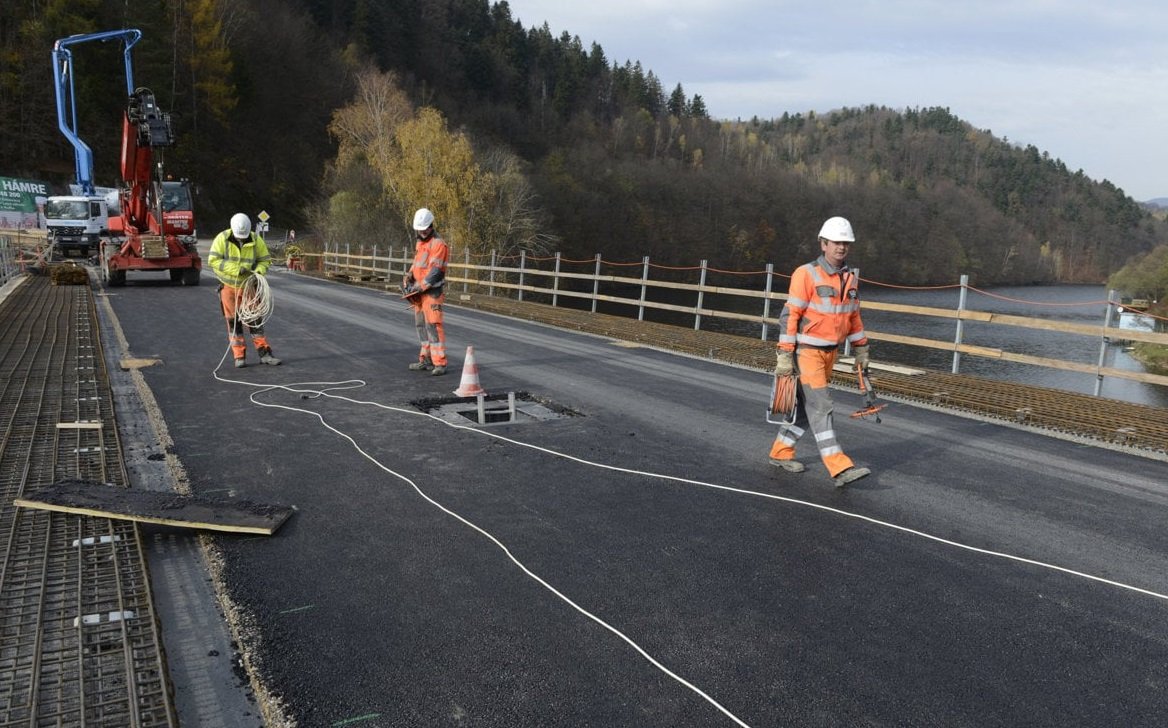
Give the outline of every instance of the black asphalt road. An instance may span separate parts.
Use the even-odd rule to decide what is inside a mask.
[[[875,474],[843,490],[833,489],[807,435],[799,448],[808,472],[785,474],[766,461],[774,428],[763,421],[768,375],[451,307],[446,316],[451,373],[442,378],[406,371],[417,350],[411,315],[397,297],[273,270],[275,312],[267,332],[284,367],[223,368],[214,374],[227,345],[209,274],[200,288],[182,288],[145,276],[109,293],[132,355],[163,360],[144,371],[195,491],[296,506],[298,513],[273,537],[215,536],[225,555],[226,588],[241,610],[262,680],[299,726],[1163,726],[1168,714],[1168,464],[902,404],[891,404],[880,423],[836,418],[848,454]],[[575,413],[559,419],[460,429],[420,414],[414,402],[447,396],[458,386],[466,346],[473,345],[481,384],[491,395],[517,391]],[[858,395],[838,391],[837,407],[846,414],[860,405]],[[366,386],[339,390],[320,383],[355,379]]]

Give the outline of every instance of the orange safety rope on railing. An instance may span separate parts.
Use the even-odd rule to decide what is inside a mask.
[[[1168,321],[1168,317],[1159,316],[1148,312],[1139,312],[1144,316],[1162,321]]]
[[[671,266],[649,262],[647,265],[651,268],[657,268],[665,270],[700,270],[702,266]]]
[[[766,269],[753,271],[733,271],[711,267],[707,267],[707,271],[733,275],[764,275],[767,273]]]
[[[946,284],[931,286],[915,286],[885,283],[861,277],[860,281],[867,284],[889,288],[905,290],[942,290],[954,288],[960,288],[961,284]]]
[[[988,292],[969,286],[970,290],[988,297],[1010,302],[1019,303],[1030,305],[1060,307],[1074,307],[1094,305],[1109,305],[1113,302],[1107,300],[1076,302],[1069,303],[1032,301],[1024,299],[1018,299]]]

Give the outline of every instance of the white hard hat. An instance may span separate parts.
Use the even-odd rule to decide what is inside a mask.
[[[434,222],[434,214],[427,208],[421,208],[416,211],[413,220],[413,228],[418,231],[422,231],[432,226]]]
[[[241,239],[247,238],[250,234],[252,227],[250,219],[245,213],[237,213],[231,217],[230,225],[234,238]]]
[[[855,237],[851,224],[846,218],[838,216],[829,218],[825,221],[819,232],[818,237],[824,239],[836,242],[855,242]]]

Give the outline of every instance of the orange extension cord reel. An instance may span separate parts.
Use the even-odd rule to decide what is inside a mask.
[[[795,424],[797,413],[797,376],[794,372],[786,375],[775,375],[772,387],[767,416],[767,422],[772,424],[791,425]]]

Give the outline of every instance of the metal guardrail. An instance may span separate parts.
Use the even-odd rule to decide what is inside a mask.
[[[636,318],[643,321],[646,309],[668,311],[693,316],[695,330],[700,329],[704,318],[718,318],[759,324],[763,341],[767,339],[769,327],[779,325],[777,314],[788,294],[772,289],[775,274],[771,265],[765,267],[765,285],[760,289],[706,285],[707,275],[712,271],[705,260],[697,267],[683,270],[698,271],[698,283],[651,278],[649,258],[631,265],[639,268],[640,276],[602,274],[603,267],[619,265],[603,261],[599,255],[589,262],[590,272],[565,272],[561,256],[536,259],[518,255],[518,266],[500,264],[500,257],[493,252],[487,265],[472,263],[467,251],[462,262],[449,263],[447,285],[461,286],[464,293],[513,294],[522,302],[526,294],[541,296],[557,307],[560,297],[589,301],[594,313],[599,302],[624,305],[636,310]],[[1168,376],[1104,366],[1104,350],[1114,337],[1168,346],[1168,334],[1117,328],[1109,324],[1120,303],[1112,292],[1103,322],[1095,325],[995,313],[966,308],[964,294],[958,308],[953,309],[864,301],[865,310],[877,310],[916,316],[952,319],[955,323],[955,339],[948,341],[866,330],[872,340],[953,352],[953,374],[958,374],[962,355],[1095,375],[1097,396],[1105,379],[1109,377],[1168,387]],[[965,342],[963,325],[966,321],[999,326],[1018,327],[1090,337],[1100,341],[1100,356],[1096,363],[1072,362]],[[387,287],[395,287],[414,261],[412,249],[391,249],[379,256],[378,251],[351,253],[348,249],[302,254],[295,267],[337,277],[368,281],[387,281]],[[733,310],[707,308],[704,304],[708,294],[757,303],[761,311],[756,314]],[[696,303],[690,306],[651,300],[649,291],[655,289],[693,293]],[[639,291],[636,298],[604,292]],[[554,267],[544,270],[536,265],[551,260]],[[968,290],[968,279],[962,276],[961,290]]]
[[[44,231],[8,230],[0,230],[0,287],[24,274],[31,263],[44,262],[46,239]]]
[[[7,235],[0,234],[0,288],[23,274],[22,266],[19,263],[19,249],[11,243]]]

